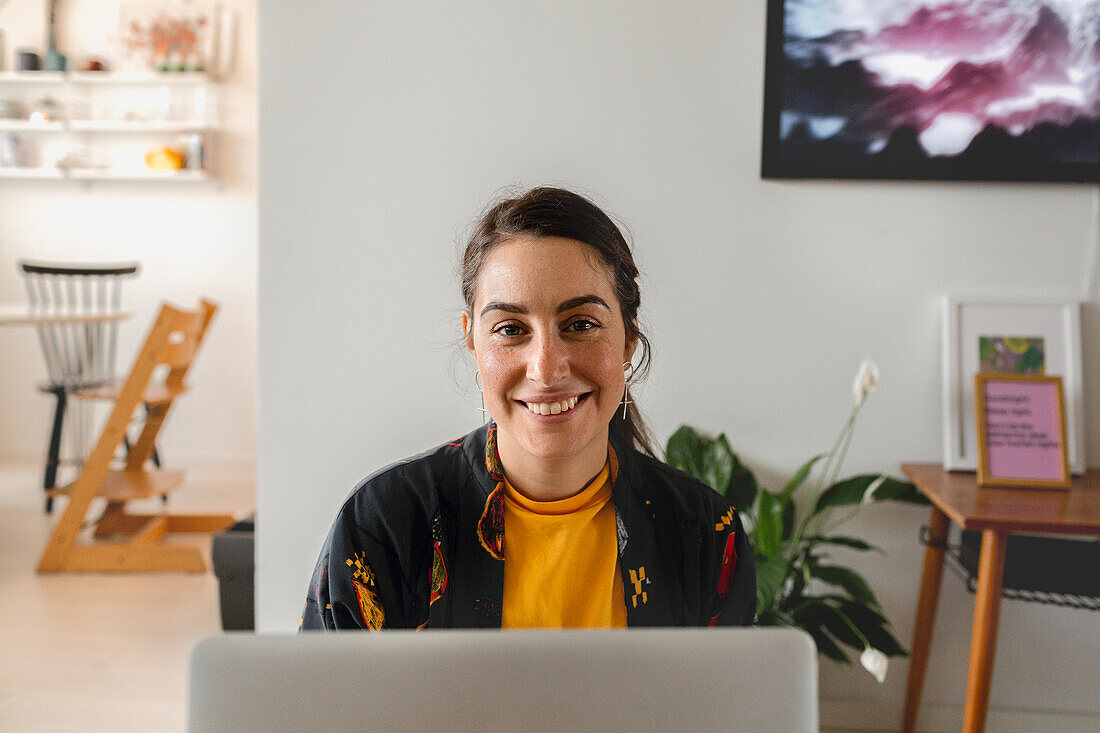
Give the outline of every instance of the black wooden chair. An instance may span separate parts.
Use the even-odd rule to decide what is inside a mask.
[[[75,391],[105,386],[116,379],[115,369],[118,327],[121,316],[121,291],[123,280],[138,273],[140,264],[132,262],[108,265],[45,263],[21,261],[19,265],[24,277],[31,312],[42,318],[35,324],[47,368],[48,381],[39,387],[41,391],[54,395],[56,400],[53,423],[50,433],[43,483],[46,492],[55,487],[58,469],[61,464],[61,444],[70,397]],[[78,419],[69,421],[69,435],[73,462],[80,466],[85,456],[85,422],[81,414]],[[46,512],[52,511],[52,498],[46,497]],[[154,450],[153,461],[159,467],[159,456]]]

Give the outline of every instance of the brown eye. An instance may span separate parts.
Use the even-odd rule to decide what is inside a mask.
[[[514,324],[503,324],[497,327],[492,333],[508,337],[512,337],[520,335],[522,331],[518,325]]]
[[[567,329],[575,332],[584,332],[598,328],[599,328],[599,324],[589,319],[579,319],[571,322],[567,327]]]

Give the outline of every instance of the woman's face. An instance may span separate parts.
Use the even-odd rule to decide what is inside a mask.
[[[597,253],[586,244],[560,237],[520,238],[505,241],[491,250],[477,279],[472,313],[462,315],[467,347],[475,358],[480,373],[485,404],[497,424],[502,455],[505,447],[522,450],[529,458],[549,460],[579,457],[583,452],[605,453],[609,422],[619,406],[625,387],[623,363],[631,359],[636,342],[628,342],[619,304],[609,276]]]

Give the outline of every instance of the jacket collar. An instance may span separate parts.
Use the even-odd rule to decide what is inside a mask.
[[[504,479],[504,472],[497,448],[497,425],[493,420],[464,436],[462,443],[462,449],[471,468],[477,486],[483,498],[488,497]],[[617,507],[632,494],[628,487],[634,483],[633,478],[634,470],[633,449],[625,445],[619,437],[611,433],[609,437],[609,446],[610,478],[612,482],[614,500]]]
[[[496,424],[491,420],[465,436],[462,442],[462,449],[471,470],[475,484],[483,499],[487,498],[503,479],[503,470],[496,447]]]

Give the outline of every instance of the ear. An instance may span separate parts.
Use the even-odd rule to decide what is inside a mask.
[[[463,310],[462,315],[462,329],[467,349],[471,354],[475,354],[473,334],[473,321],[468,310]]]

